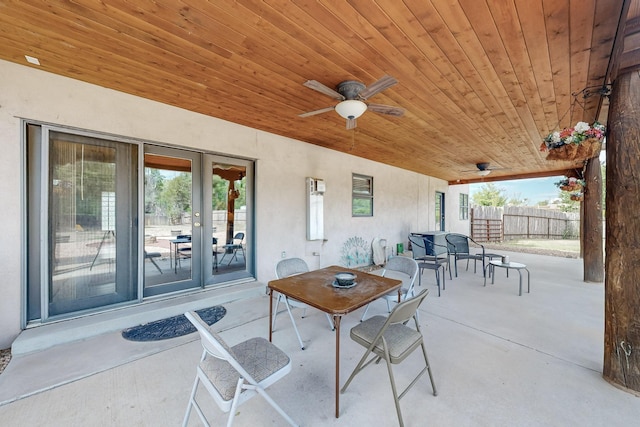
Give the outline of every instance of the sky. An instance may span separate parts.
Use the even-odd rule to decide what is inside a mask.
[[[497,181],[492,183],[499,189],[504,190],[503,194],[509,199],[516,198],[521,200],[528,199],[531,206],[535,205],[541,201],[549,201],[558,197],[559,189],[554,183],[561,180],[564,176],[551,177],[527,179],[502,181]],[[470,200],[475,192],[479,192],[485,183],[478,183],[476,184],[470,184]]]
[[[560,190],[554,183],[559,181],[565,177],[563,176],[527,179],[516,180],[498,181],[492,182],[496,187],[504,190],[504,194],[508,200],[515,198],[520,200],[527,199],[529,200],[528,206],[533,206],[542,201],[550,201],[559,197]],[[479,192],[485,183],[479,183],[475,184],[470,184],[470,191],[469,196],[471,201],[474,193]],[[602,150],[599,159],[601,163],[606,163],[606,152]]]

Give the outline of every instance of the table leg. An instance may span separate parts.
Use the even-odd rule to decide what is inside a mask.
[[[519,275],[519,296],[523,295],[522,294],[522,269],[518,269]]]
[[[335,418],[339,418],[340,407],[339,404],[340,373],[340,330],[341,316],[337,315],[334,315],[334,321],[336,340],[336,362],[335,385]]]
[[[273,307],[273,290],[269,288],[269,302],[270,306],[269,311],[269,342],[272,342],[272,327]]]

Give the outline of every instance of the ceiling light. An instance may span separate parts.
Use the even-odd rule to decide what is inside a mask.
[[[480,176],[484,176],[482,177],[489,175],[491,172],[491,170],[480,170],[476,173]]]
[[[361,116],[366,110],[367,106],[364,102],[357,100],[346,100],[341,102],[335,106],[335,111],[341,116],[346,119],[355,119]]]
[[[28,62],[35,65],[41,65],[38,59],[38,58],[27,55],[25,55],[25,58],[27,61]]]

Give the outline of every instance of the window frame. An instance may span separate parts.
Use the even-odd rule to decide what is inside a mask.
[[[462,220],[468,220],[469,218],[469,195],[466,193],[460,193],[459,198],[459,219]]]
[[[371,176],[354,173],[352,175],[352,217],[373,217],[374,213],[374,188],[373,177]],[[368,206],[363,206],[362,201],[368,201]],[[363,207],[368,210],[365,213],[360,211]],[[367,181],[363,185],[361,181]]]

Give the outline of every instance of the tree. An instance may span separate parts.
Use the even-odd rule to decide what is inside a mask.
[[[521,193],[516,193],[512,194],[510,199],[509,199],[507,204],[513,206],[528,206],[530,202],[528,198],[522,198],[522,197]]]
[[[145,185],[144,189],[145,195],[145,213],[152,214],[158,214],[160,209],[158,201],[164,187],[164,178],[159,169],[151,168],[145,168]]]
[[[558,197],[560,200],[559,205],[561,212],[580,212],[580,202],[578,201],[571,200],[572,193],[565,191],[559,191]]]
[[[183,213],[191,212],[191,174],[182,172],[174,178],[166,182],[159,199],[160,204],[168,216],[173,224],[181,224]]]
[[[482,206],[492,206],[501,207],[506,204],[507,198],[504,193],[507,190],[498,188],[493,183],[489,183],[483,185],[479,191],[473,194],[472,199],[474,204]]]

